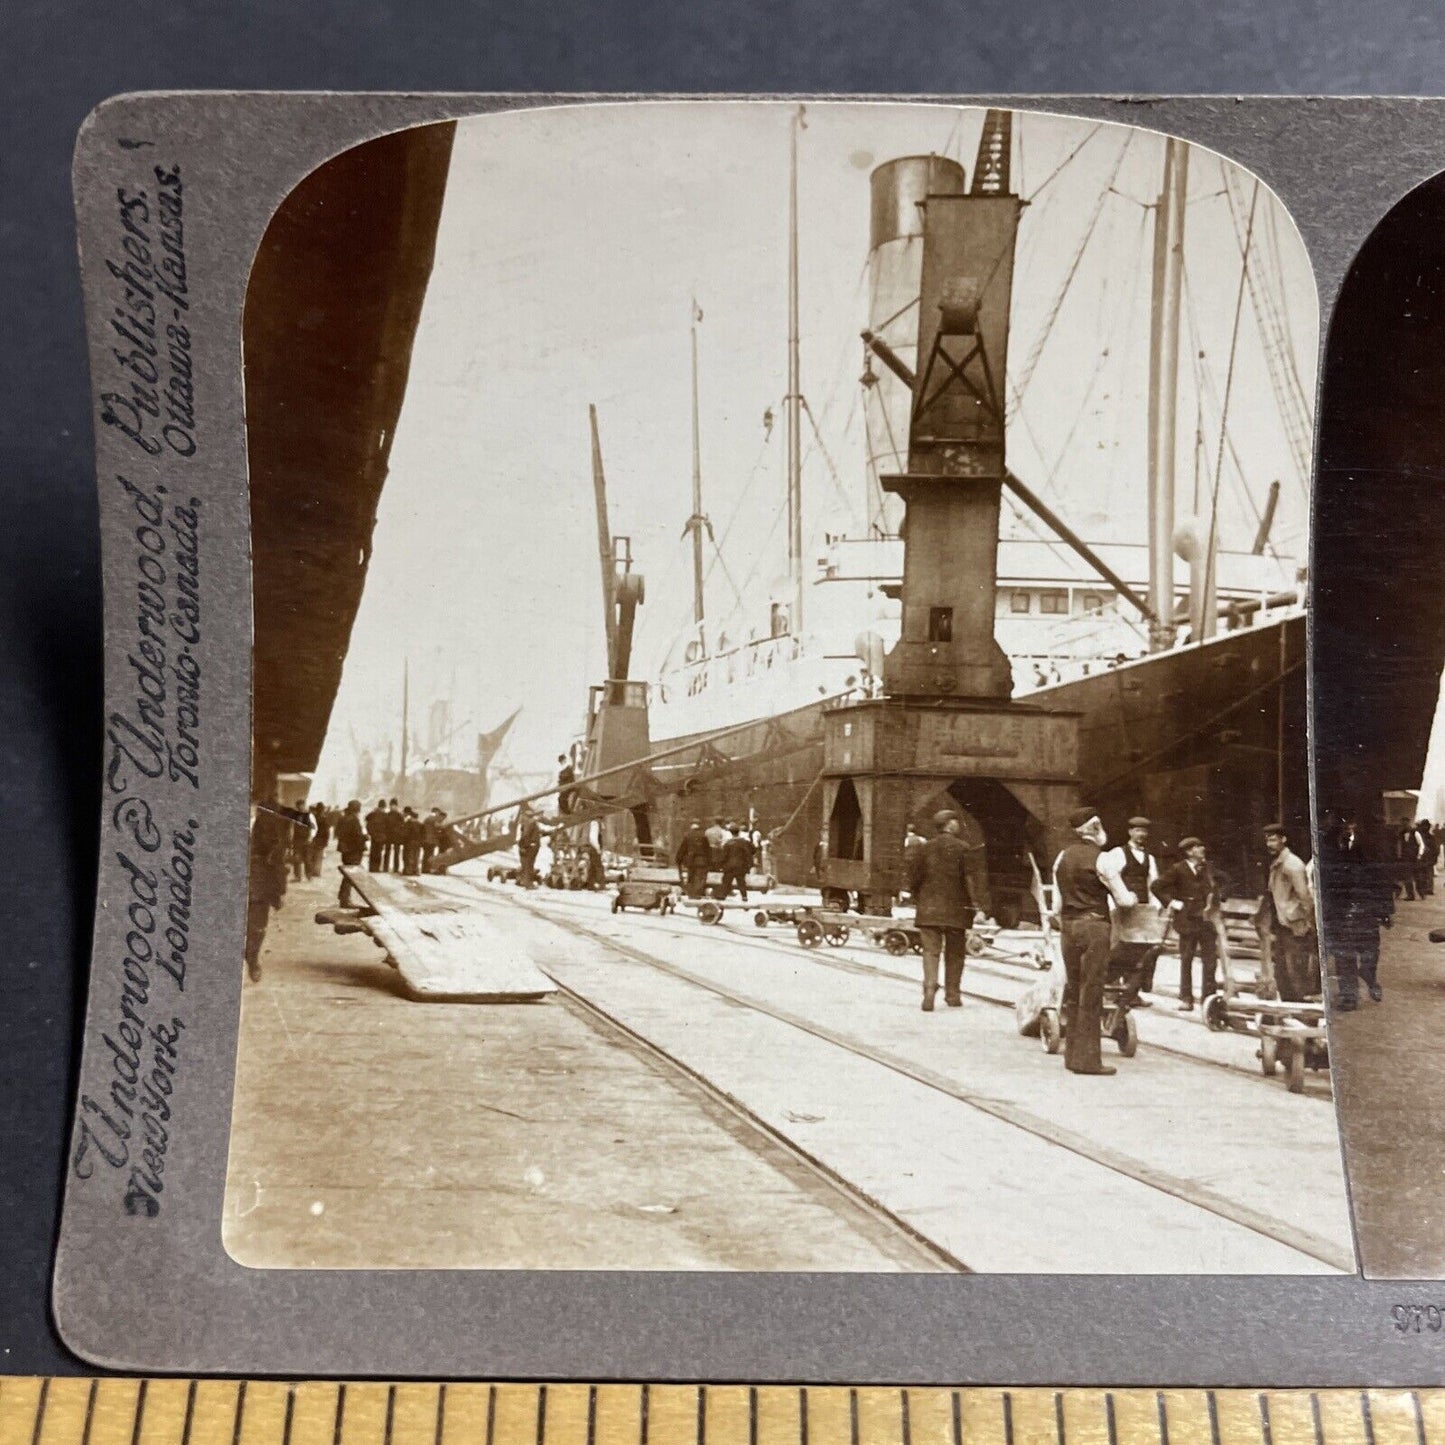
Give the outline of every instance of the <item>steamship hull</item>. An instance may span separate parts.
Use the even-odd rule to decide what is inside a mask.
[[[1266,876],[1260,837],[1265,823],[1282,819],[1303,847],[1308,838],[1309,808],[1306,732],[1305,618],[1302,612],[1025,694],[1019,704],[1079,717],[1079,796],[1100,809],[1108,827],[1117,832],[1128,815],[1141,812],[1154,819],[1156,840],[1167,846],[1192,833],[1206,840],[1217,867],[1236,892],[1259,892]],[[655,819],[658,840],[674,845],[694,819],[748,822],[771,839],[773,870],[783,885],[816,884],[815,851],[824,827],[823,736],[826,701],[772,718],[730,736],[727,752],[745,760],[714,779],[697,776],[685,791],[658,800]],[[991,846],[988,862],[995,893],[1019,900],[1027,913],[1028,858],[998,856]],[[690,738],[653,739],[653,752],[676,749]],[[669,764],[659,761],[658,775],[666,777]]]

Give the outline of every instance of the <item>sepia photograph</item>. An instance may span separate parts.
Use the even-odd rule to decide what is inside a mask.
[[[1304,242],[1279,197],[1229,157],[1150,129],[1023,110],[889,102],[655,101],[544,107],[399,130],[340,153],[301,180],[273,216],[251,271],[242,326],[254,606],[250,849],[242,1005],[222,1233],[230,1257],[253,1269],[793,1271],[1265,1276],[1352,1274],[1356,1253],[1332,1074],[1332,1046],[1375,1060],[1338,1068],[1347,1105],[1382,1066],[1372,1038],[1432,1028],[1392,983],[1445,964],[1432,818],[1445,815],[1445,722],[1427,751],[1445,632],[1423,598],[1401,613],[1430,637],[1406,727],[1367,667],[1346,695],[1318,661],[1316,706],[1339,708],[1343,772],[1320,763],[1321,858],[1313,850],[1307,649],[1319,301]],[[1343,307],[1328,365],[1369,373],[1394,339],[1350,335]],[[1317,553],[1340,598],[1358,595],[1344,519]],[[1340,625],[1338,646],[1379,660],[1390,638]],[[1330,898],[1365,899],[1341,933]]]

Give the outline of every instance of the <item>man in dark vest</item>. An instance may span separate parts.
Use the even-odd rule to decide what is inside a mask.
[[[1217,991],[1218,942],[1215,919],[1220,899],[1217,879],[1206,857],[1206,846],[1201,839],[1190,836],[1180,842],[1181,858],[1162,874],[1153,887],[1154,894],[1170,914],[1178,941],[1180,962],[1179,1010],[1187,1012],[1194,1009],[1193,962],[1197,953],[1201,963],[1201,978],[1198,996],[1201,1004]]]
[[[1141,815],[1129,818],[1126,843],[1101,854],[1099,869],[1114,900],[1110,975],[1124,978],[1126,985],[1125,1007],[1151,1007],[1150,1001],[1140,998],[1141,992],[1152,992],[1156,962],[1162,948],[1165,921],[1151,891],[1159,876],[1158,864],[1149,849],[1151,821]]]
[[[923,958],[923,1011],[933,1011],[938,987],[940,956],[943,960],[945,1003],[952,1008],[962,1006],[961,987],[969,928],[977,912],[967,876],[968,849],[961,839],[959,814],[944,809],[934,816],[935,835],[905,859],[906,883],[915,905],[915,922],[921,938]]]
[[[702,898],[706,890],[708,874],[711,864],[711,848],[700,821],[694,820],[680,843],[676,854],[675,861],[686,896],[693,898]]]
[[[1100,1030],[1104,987],[1109,965],[1111,934],[1108,905],[1109,891],[1098,864],[1107,836],[1096,810],[1084,807],[1073,810],[1068,820],[1077,837],[1060,852],[1054,866],[1054,882],[1060,917],[1062,950],[1066,976],[1062,1007],[1065,1032],[1065,1066],[1072,1073],[1087,1075],[1115,1075],[1115,1069],[1102,1063]]]
[[[719,898],[726,899],[736,887],[744,904],[748,903],[747,876],[753,865],[755,854],[754,846],[749,838],[742,836],[740,826],[734,823],[729,825],[729,836],[722,848],[720,858],[721,877],[718,893]]]

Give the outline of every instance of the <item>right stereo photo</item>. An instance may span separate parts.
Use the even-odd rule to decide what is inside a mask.
[[[1445,181],[1442,175],[1409,194],[1386,215],[1353,262],[1329,327],[1323,378],[1316,505],[1312,666],[1318,874],[1331,1018],[1332,1059],[1361,1264],[1367,1275],[1385,1278],[1439,1278],[1445,1271],[1445,989],[1445,715],[1440,702],[1445,624]]]

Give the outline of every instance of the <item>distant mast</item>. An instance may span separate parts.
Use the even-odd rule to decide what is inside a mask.
[[[798,222],[798,132],[805,124],[803,106],[798,106],[790,125],[788,302],[788,388],[786,400],[787,442],[788,573],[792,596],[790,600],[790,629],[795,637],[802,637],[804,583],[801,478],[801,395],[799,343]]]
[[[1149,374],[1147,460],[1150,576],[1148,602],[1156,620],[1150,626],[1151,651],[1171,648],[1175,639],[1174,565],[1176,420],[1180,343],[1180,311],[1189,148],[1181,141],[1171,137],[1165,139],[1163,182],[1155,209]]]
[[[693,297],[691,324],[691,416],[692,438],[692,513],[688,525],[692,535],[693,565],[694,624],[700,628],[704,620],[703,516],[700,450],[697,325],[703,314]]]

